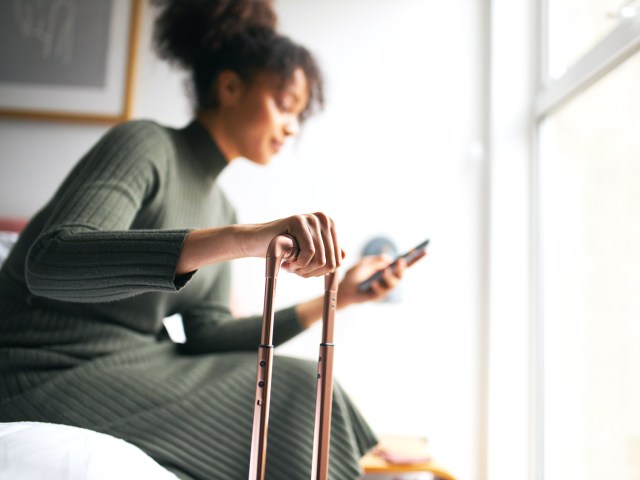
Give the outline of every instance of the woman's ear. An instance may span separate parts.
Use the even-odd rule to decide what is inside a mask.
[[[218,75],[216,86],[219,102],[221,106],[232,106],[236,104],[242,95],[244,90],[244,82],[237,73],[229,70],[225,70]]]

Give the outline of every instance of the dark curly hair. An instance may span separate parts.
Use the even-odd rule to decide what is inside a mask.
[[[297,68],[301,68],[305,74],[309,87],[309,101],[301,116],[302,121],[324,106],[323,79],[317,63],[311,53],[304,47],[277,32],[277,17],[273,9],[272,0],[154,0],[153,4],[160,9],[155,21],[154,44],[158,55],[171,63],[191,72],[194,105],[197,111],[218,107],[218,99],[213,86],[219,74],[225,70],[235,71],[244,81],[251,82],[258,72],[265,71],[277,74],[281,79],[283,89]]]

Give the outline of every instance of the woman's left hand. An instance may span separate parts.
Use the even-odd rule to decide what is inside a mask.
[[[383,299],[398,285],[407,267],[406,261],[402,258],[391,268],[392,259],[387,255],[380,255],[376,256],[365,256],[355,265],[348,270],[338,286],[337,308],[340,309],[353,304]],[[312,300],[298,304],[296,311],[299,321],[303,328],[307,328],[315,322],[322,318],[324,298],[318,297]],[[371,291],[363,292],[358,290],[358,285],[380,269],[385,269],[381,279],[372,283]]]
[[[400,259],[394,267],[389,267],[392,260],[388,255],[377,255],[375,256],[365,256],[355,265],[348,270],[339,285],[338,294],[338,308],[342,308],[352,304],[375,300],[379,300],[384,298],[398,285],[404,274],[407,265],[405,259]],[[376,272],[381,269],[385,269],[381,279],[372,283],[370,291],[365,292],[358,291],[358,285]]]

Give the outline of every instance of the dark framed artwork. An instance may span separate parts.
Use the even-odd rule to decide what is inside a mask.
[[[131,115],[134,69],[141,5],[141,0],[3,0],[0,4],[0,115],[5,116],[41,119],[86,121],[112,123],[128,119]]]

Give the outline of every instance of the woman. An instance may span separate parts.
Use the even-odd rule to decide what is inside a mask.
[[[264,224],[237,225],[233,209],[215,180],[226,165],[240,156],[259,164],[268,164],[288,138],[299,133],[300,123],[322,103],[322,82],[315,61],[306,49],[277,33],[270,2],[251,0],[187,1],[164,3],[156,22],[156,43],[161,56],[191,71],[196,115],[185,129],[171,129],[149,121],[131,121],[114,127],[82,158],[48,204],[31,220],[0,272],[0,421],[41,421],[83,427],[124,439],[138,446],[181,479],[246,479],[251,436],[256,350],[260,337],[261,317],[232,319],[229,309],[229,259],[264,256],[270,239],[284,232],[296,237],[301,253],[283,267],[303,277],[322,275],[338,267],[344,259],[333,221],[323,213],[296,215]],[[274,371],[267,473],[271,479],[309,478],[315,397],[315,363],[277,356]],[[354,479],[359,475],[358,458],[375,444],[375,437],[338,384],[334,396],[330,475],[333,479]],[[338,308],[386,295],[404,273],[402,264],[364,295],[355,285],[387,261],[373,258],[349,270],[340,284]],[[321,317],[321,297],[276,313],[275,344],[285,342]],[[182,315],[187,342],[176,348],[163,332],[162,318],[177,313]]]

